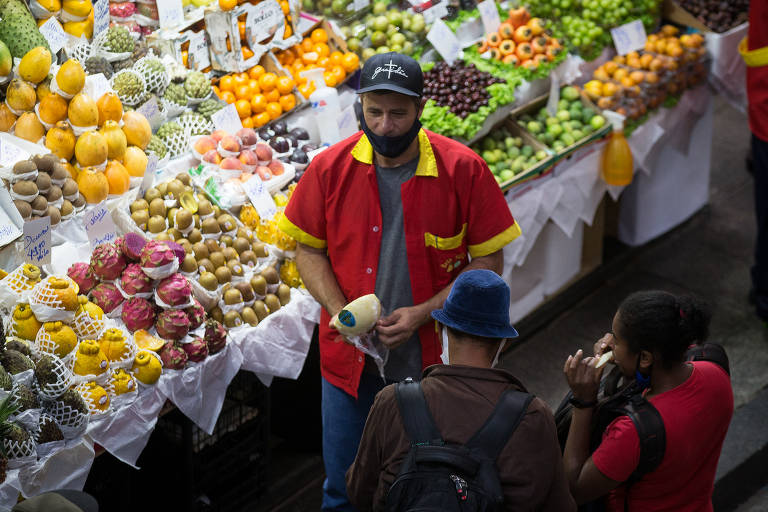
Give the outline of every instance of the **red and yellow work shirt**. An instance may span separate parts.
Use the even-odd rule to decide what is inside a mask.
[[[453,140],[422,129],[419,133],[420,154],[415,175],[401,186],[401,194],[408,265],[414,304],[424,303],[450,284],[468,263],[468,257],[481,257],[498,251],[520,234],[520,229],[512,216],[501,191],[484,161],[467,147]],[[316,155],[301,179],[278,226],[301,243],[316,248],[327,248],[330,263],[341,290],[348,301],[374,292],[380,251],[382,218],[372,146],[364,134],[360,132]],[[321,373],[329,382],[355,397],[365,361],[363,353],[347,343],[333,341],[339,334],[329,328],[330,315],[323,309],[319,328]],[[419,328],[423,367],[438,363],[441,350],[435,324],[430,322]]]
[[[748,37],[740,43],[739,49],[747,66],[747,78],[748,108],[750,127],[752,133],[763,141],[768,142],[768,2],[762,1],[750,1]]]

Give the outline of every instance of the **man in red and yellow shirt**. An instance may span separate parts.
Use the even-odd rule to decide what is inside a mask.
[[[366,61],[361,77],[362,131],[318,154],[302,177],[281,220],[280,228],[298,241],[297,265],[305,286],[323,307],[320,325],[320,351],[322,380],[323,451],[327,477],[324,487],[323,510],[354,510],[346,496],[345,472],[354,460],[366,418],[375,396],[385,383],[369,360],[356,347],[338,340],[339,334],[329,324],[349,301],[374,292],[382,302],[383,314],[375,329],[379,339],[390,351],[384,374],[389,381],[420,377],[423,368],[440,362],[441,343],[430,311],[441,308],[453,281],[461,272],[471,269],[490,269],[500,274],[503,266],[502,248],[521,233],[486,163],[463,144],[421,129],[423,76],[416,60],[396,53],[379,54]]]

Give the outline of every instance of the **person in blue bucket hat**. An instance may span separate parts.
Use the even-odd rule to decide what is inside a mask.
[[[457,277],[442,309],[431,311],[443,338],[443,363],[425,368],[419,385],[434,424],[445,444],[464,445],[484,425],[509,389],[529,397],[521,409],[520,420],[496,458],[496,467],[504,501],[503,510],[576,511],[566,480],[552,412],[545,402],[528,394],[521,382],[505,370],[495,367],[505,343],[519,334],[509,321],[510,288],[496,273],[488,270],[470,270]],[[398,402],[396,383],[379,392],[368,417],[356,458],[346,475],[348,497],[359,512],[386,510],[388,495],[415,440],[409,438]]]

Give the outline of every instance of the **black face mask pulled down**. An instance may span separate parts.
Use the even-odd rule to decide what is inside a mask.
[[[409,131],[402,135],[393,137],[389,136],[382,136],[374,134],[367,125],[362,115],[360,121],[362,129],[376,152],[388,158],[394,158],[403,154],[416,137],[422,126],[422,125],[417,117]]]

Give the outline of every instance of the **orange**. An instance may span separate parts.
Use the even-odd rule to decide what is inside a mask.
[[[221,99],[225,101],[226,103],[230,104],[235,103],[237,99],[235,95],[230,91],[224,91],[222,94]]]
[[[218,86],[214,85],[213,84],[212,88],[215,94],[219,97],[220,97],[221,93],[221,91]]]
[[[283,110],[283,111],[287,112],[293,109],[296,105],[296,98],[292,93],[284,95],[279,98],[279,102]]]
[[[237,0],[219,0],[219,6],[223,11],[227,11],[231,10],[235,7],[237,6]]]
[[[339,66],[335,66],[331,71],[333,72],[337,80],[337,84],[339,84],[344,81],[346,77],[346,73],[343,67]]]
[[[314,48],[314,44],[311,38],[305,38],[300,44],[301,48],[305,53],[308,52],[312,52]]]
[[[248,99],[252,96],[251,90],[248,84],[246,84],[237,87],[234,92],[235,97],[239,100]]]
[[[250,116],[245,118],[241,119],[241,123],[244,128],[253,128],[254,126],[253,120]]]
[[[319,56],[316,52],[312,51],[313,52],[306,52],[302,55],[302,59],[305,64],[307,65],[311,64],[315,64],[318,60]]]
[[[289,4],[287,0],[281,0],[280,3],[281,8],[284,15],[285,15],[289,14],[290,10],[290,8]]]
[[[250,78],[247,72],[240,72],[242,73],[239,73],[236,75],[247,82]]]
[[[255,66],[254,66],[248,70],[248,75],[250,79],[258,80],[260,76],[261,76],[265,73],[265,69],[261,65],[257,65]]]
[[[337,84],[338,86],[338,81],[335,75],[332,71],[327,71],[323,73],[323,75],[324,81],[326,86],[331,87],[336,87]]]
[[[331,66],[331,62],[329,58],[327,57],[322,57],[316,62],[317,67],[320,67],[326,69]]]
[[[267,104],[266,112],[270,117],[271,120],[274,120],[280,117],[284,111],[278,102],[271,102]]]
[[[343,65],[343,61],[344,55],[342,52],[338,51],[334,51],[330,53],[329,57],[331,64],[335,66],[338,65]]]
[[[261,76],[258,80],[260,88],[263,92],[268,92],[272,90],[276,85],[277,77],[274,73],[268,72]]]
[[[238,28],[240,39],[243,40],[245,39],[245,22],[243,21],[238,21]]]
[[[276,89],[273,89],[263,94],[267,102],[276,102],[278,101],[280,96],[280,92]]]
[[[277,89],[280,93],[280,94],[284,95],[288,93],[293,89],[295,84],[293,79],[287,76],[283,76],[278,79],[276,85]]]
[[[291,26],[286,19],[286,20],[284,24],[284,39],[286,39],[292,36],[293,32],[293,30]]]
[[[325,30],[321,28],[316,28],[318,29],[313,30],[310,36],[311,41],[316,44],[319,43],[327,43],[328,39],[328,36]]]
[[[314,92],[315,88],[313,83],[307,83],[299,87],[299,90],[302,95],[305,99],[308,99],[310,95]]]
[[[302,60],[300,59],[299,59],[295,61],[291,67],[293,71],[294,75],[298,75],[304,68],[304,64]]]
[[[257,94],[253,96],[250,102],[251,110],[254,114],[263,112],[265,111],[267,102],[265,97],[261,94]]]
[[[242,46],[241,51],[244,59],[248,59],[254,56],[254,52],[248,47],[246,46]]]
[[[235,107],[240,118],[242,119],[251,116],[251,106],[249,101],[245,99],[240,99],[235,102]]]
[[[219,86],[222,91],[234,91],[234,78],[230,75],[225,75],[220,79]]]
[[[327,57],[329,57],[330,53],[331,53],[329,45],[325,43],[319,43],[314,45],[313,50],[318,54],[320,58]]]
[[[268,123],[271,119],[269,114],[265,111],[260,113],[255,116],[254,117],[254,126],[256,127],[260,127]]]
[[[341,65],[346,72],[350,73],[356,71],[359,67],[359,59],[358,55],[352,52],[348,52],[344,54],[343,60]]]
[[[232,74],[234,86],[233,90],[238,87],[244,85],[246,85],[248,81],[247,74],[245,78],[243,77],[239,74]]]

